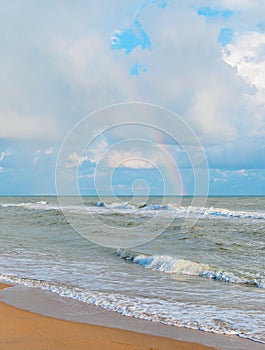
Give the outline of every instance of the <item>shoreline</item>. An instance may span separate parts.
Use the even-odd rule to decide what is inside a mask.
[[[123,339],[129,335],[130,340],[125,349],[164,349],[162,344],[168,344],[165,349],[171,349],[171,344],[173,344],[175,350],[180,349],[185,349],[204,350],[209,349],[228,350],[258,350],[265,349],[265,345],[233,336],[218,334],[178,327],[170,326],[120,315],[116,312],[104,310],[100,306],[89,305],[72,299],[64,298],[52,293],[36,288],[31,288],[20,285],[14,286],[6,284],[0,284],[4,289],[0,290],[0,303],[1,315],[3,315],[2,308],[9,310],[13,318],[18,319],[24,318],[33,320],[37,319],[38,324],[47,324],[52,323],[56,329],[62,327],[67,330],[65,335],[51,332],[42,341],[46,342],[47,337],[58,345],[54,346],[49,343],[49,349],[61,349],[58,344],[64,343],[63,349],[67,349],[70,333],[72,334],[72,340],[76,338],[73,329],[80,327],[75,332],[80,332],[82,340],[85,333],[90,335],[85,340],[84,349],[91,349],[88,346],[93,339],[92,335],[95,330],[100,333],[99,338],[108,341],[108,332],[112,332],[115,336],[105,348],[98,344],[96,349],[124,349],[117,345],[115,339]],[[143,337],[150,337],[145,347],[140,347],[139,339]],[[1,321],[5,329],[10,321],[10,316],[3,316]],[[74,349],[75,344],[72,342],[69,348]],[[17,347],[5,347],[5,349],[14,349]],[[42,334],[41,328],[35,331]],[[78,342],[78,349],[83,349],[80,344]],[[35,327],[35,321],[29,327]],[[10,335],[11,342],[14,335],[12,332],[13,336]],[[63,340],[66,335],[67,343]],[[142,338],[144,343],[148,340]],[[21,335],[25,334],[25,328]],[[5,337],[6,332],[2,331]],[[26,349],[30,349],[27,344]],[[36,345],[32,348],[36,349]],[[193,347],[189,347],[191,343]],[[65,323],[63,326],[61,322]],[[4,320],[8,317],[7,321]]]
[[[150,335],[142,334],[130,331],[85,324],[45,316],[20,309],[10,305],[6,304],[1,301],[0,304],[1,317],[0,338],[0,348],[13,350],[18,348],[22,350],[39,349],[54,349],[58,350],[65,349],[74,349],[85,350],[89,349],[106,350],[121,350],[125,349],[132,350],[148,350],[153,349],[160,350],[214,350],[214,348],[206,347],[202,345],[189,342],[177,341],[172,339]],[[0,283],[0,290],[9,289],[14,287]]]

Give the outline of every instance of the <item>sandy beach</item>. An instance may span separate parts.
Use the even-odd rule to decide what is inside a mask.
[[[174,340],[165,338],[141,334],[129,331],[77,323],[57,319],[48,317],[22,310],[0,302],[1,323],[0,324],[0,349],[19,349],[23,350],[40,349],[72,349],[115,350],[131,349],[136,350],[161,350],[168,350],[172,349],[177,350],[193,350],[214,349],[202,345]],[[1,290],[9,285],[0,284]]]

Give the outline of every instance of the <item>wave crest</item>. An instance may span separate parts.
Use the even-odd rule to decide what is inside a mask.
[[[223,281],[229,283],[252,285],[261,288],[265,288],[265,278],[255,278],[251,279],[241,276],[239,272],[237,276],[231,272],[224,271],[215,267],[205,264],[166,255],[149,255],[136,252],[128,250],[117,249],[117,255],[124,259],[136,264],[140,265],[146,268],[162,272],[167,273],[182,275],[189,275],[202,277],[215,280]]]
[[[128,202],[116,202],[106,203],[101,201],[89,203],[85,203],[85,207],[81,202],[79,207],[69,205],[68,207],[62,207],[58,205],[51,205],[47,202],[42,200],[35,202],[9,203],[0,203],[0,208],[16,207],[20,207],[24,209],[39,210],[48,210],[52,209],[56,210],[60,210],[64,209],[92,211],[97,208],[106,210],[108,209],[112,210],[131,211],[147,212],[158,211],[173,212],[176,216],[181,217],[193,216],[206,217],[235,218],[261,220],[265,220],[265,213],[261,212],[234,210],[223,208],[216,208],[212,207],[208,208],[188,206],[179,206],[175,204],[162,204],[164,205],[147,203],[136,204]]]

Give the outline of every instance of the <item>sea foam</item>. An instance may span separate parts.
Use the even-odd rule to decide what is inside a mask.
[[[224,271],[216,267],[205,264],[200,263],[167,255],[149,255],[127,250],[117,249],[117,255],[124,259],[131,261],[132,263],[140,265],[146,268],[162,272],[167,273],[182,275],[189,275],[202,277],[210,279],[217,280],[229,283],[252,285],[261,288],[265,288],[265,279],[263,276],[248,278],[241,276],[239,272],[238,275],[228,271]]]

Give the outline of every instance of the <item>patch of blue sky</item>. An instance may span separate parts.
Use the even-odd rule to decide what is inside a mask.
[[[222,17],[225,19],[229,18],[230,17],[234,14],[234,11],[230,10],[218,10],[208,6],[204,6],[206,7],[202,7],[197,10],[197,14],[201,16],[203,16],[211,18]]]
[[[169,0],[148,0],[141,6],[136,16],[132,27],[121,30],[116,31],[112,38],[112,43],[111,48],[115,50],[125,50],[125,54],[130,54],[135,48],[139,46],[143,49],[147,49],[151,50],[151,42],[150,38],[146,33],[143,28],[140,22],[140,17],[143,10],[147,7],[152,4],[156,4],[158,6],[163,9],[167,7]]]
[[[151,41],[149,37],[145,32],[141,25],[139,18],[139,14],[135,20],[132,27],[131,28],[127,28],[121,31],[118,31],[113,35],[112,40],[112,46],[111,44],[112,49],[117,50],[122,50],[124,49],[126,54],[130,54],[137,46],[139,46],[143,49],[147,49],[151,50]]]
[[[143,65],[136,63],[133,67],[130,74],[132,76],[138,76],[142,73],[148,72],[147,71],[147,70]]]
[[[218,38],[218,42],[223,46],[225,46],[232,41],[233,36],[234,32],[233,29],[229,28],[221,28]]]

